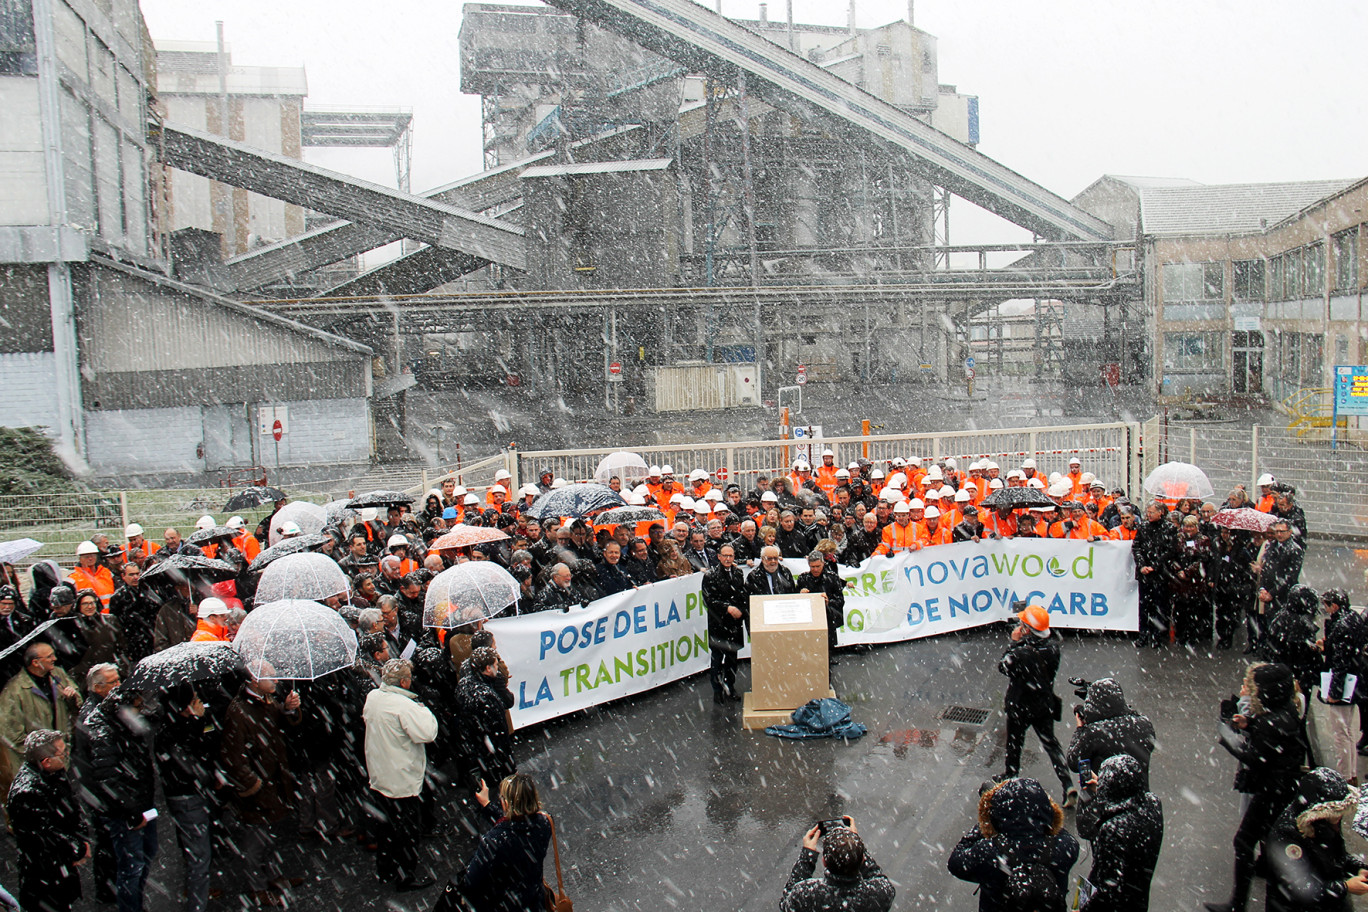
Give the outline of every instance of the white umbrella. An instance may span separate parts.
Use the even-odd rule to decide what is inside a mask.
[[[272,517],[268,535],[268,545],[275,546],[281,539],[280,527],[287,522],[294,522],[304,534],[322,532],[326,519],[325,509],[321,506],[303,501],[293,501],[286,504]]]
[[[13,563],[24,559],[43,547],[43,543],[30,538],[23,538],[15,540],[0,542],[0,563]]]
[[[507,570],[490,561],[470,561],[450,568],[440,573],[431,581],[426,595],[423,619],[423,626],[449,629],[476,622],[496,615],[517,602],[521,594],[519,582]]]
[[[649,469],[648,465],[640,455],[629,451],[618,451],[605,456],[596,467],[594,478],[596,482],[606,484],[613,475],[619,477],[624,485],[637,483],[645,480]]]
[[[257,587],[255,599],[262,604],[288,599],[300,599],[318,601],[337,595],[350,596],[350,588],[346,576],[335,561],[326,555],[314,552],[302,552],[281,557],[269,564],[263,573]]]
[[[1155,468],[1143,481],[1143,487],[1146,492],[1165,501],[1175,501],[1183,499],[1200,499],[1215,496],[1214,488],[1204,472],[1197,466],[1181,462],[1169,462]]]
[[[259,606],[247,615],[231,645],[242,658],[249,673],[258,678],[295,680],[313,680],[350,666],[354,663],[357,651],[357,635],[334,609],[308,600],[284,600]]]

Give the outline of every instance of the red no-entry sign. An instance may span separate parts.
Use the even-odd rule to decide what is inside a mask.
[[[284,431],[282,423],[278,418],[272,425],[272,435],[275,441],[278,442],[282,439]]]
[[[619,375],[622,373],[622,366],[621,362],[615,361],[610,363],[609,369],[610,374]]]
[[[728,469],[725,467],[721,467],[714,473],[719,480],[724,481],[728,478]]]

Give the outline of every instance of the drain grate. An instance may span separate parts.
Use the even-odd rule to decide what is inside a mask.
[[[943,721],[959,724],[974,725],[983,725],[992,711],[980,708],[952,705],[944,709],[937,718]]]

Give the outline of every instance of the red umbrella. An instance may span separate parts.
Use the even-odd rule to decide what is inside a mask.
[[[1235,530],[1242,530],[1261,533],[1266,532],[1278,518],[1274,515],[1250,508],[1222,509],[1214,515],[1211,521],[1214,525],[1225,526]]]
[[[507,540],[511,536],[493,527],[468,526],[463,524],[458,524],[436,539],[428,546],[429,550],[436,551],[465,547],[496,541]]]

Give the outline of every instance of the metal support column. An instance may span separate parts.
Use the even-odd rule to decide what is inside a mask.
[[[738,87],[740,94],[740,123],[742,147],[744,207],[749,255],[751,286],[759,285],[757,241],[755,226],[755,198],[751,151],[751,138],[749,108],[749,99],[745,72],[738,73]]]

